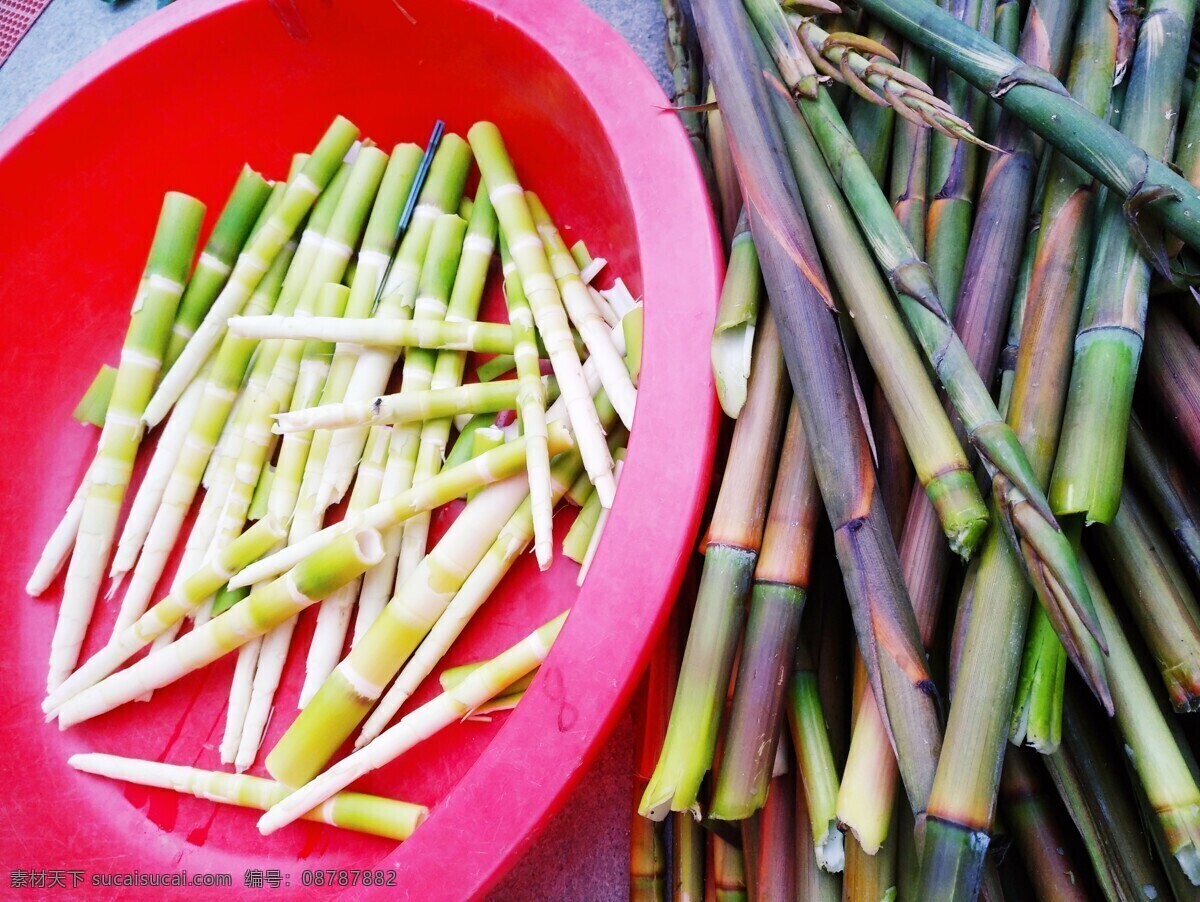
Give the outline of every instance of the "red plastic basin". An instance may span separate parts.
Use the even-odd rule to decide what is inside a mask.
[[[76,869],[92,873],[226,872],[240,891],[247,869],[279,869],[290,897],[330,892],[302,886],[302,869],[395,868],[399,881],[388,897],[459,900],[480,895],[527,847],[606,738],[644,665],[690,552],[710,469],[715,425],[707,350],[720,276],[720,255],[702,184],[682,130],[651,75],[613,30],[583,6],[562,0],[417,0],[332,3],[327,0],[186,0],[142,21],[71,71],[0,133],[0,304],[6,341],[0,380],[0,494],[7,517],[0,524],[5,625],[0,643],[5,754],[0,755],[0,858],[8,870]],[[402,845],[304,822],[265,839],[255,830],[256,813],[78,774],[65,764],[70,753],[95,750],[215,768],[233,655],[154,696],[63,733],[41,722],[38,709],[61,585],[34,601],[21,588],[93,452],[96,431],[73,424],[69,413],[101,362],[115,360],[163,191],[188,191],[208,203],[210,223],[243,160],[278,179],[293,152],[309,148],[337,112],[348,116],[385,149],[398,140],[423,141],[437,116],[461,134],[479,117],[498,122],[527,185],[540,192],[569,238],[581,237],[646,299],[646,354],[635,429],[615,509],[586,587],[575,589],[576,566],[563,559],[542,576],[527,555],[455,648],[450,664],[492,655],[565,606],[575,610],[549,660],[519,709],[488,724],[461,723],[363,782],[364,789],[430,804],[434,813],[410,841]],[[264,748],[268,750],[293,717],[312,611],[300,629]],[[116,607],[101,600],[84,652],[93,652],[108,637]],[[100,889],[97,897],[163,896],[161,890]],[[229,891],[192,888],[188,898],[229,898]]]

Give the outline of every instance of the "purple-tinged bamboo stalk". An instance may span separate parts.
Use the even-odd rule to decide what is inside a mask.
[[[1169,897],[1169,885],[1158,859],[1153,855],[1145,826],[1121,769],[1111,765],[1119,753],[1111,741],[1101,735],[1099,718],[1079,705],[1088,701],[1069,691],[1064,710],[1063,741],[1059,750],[1043,758],[1061,799],[1081,836],[1094,873],[1106,899],[1129,901]]]
[[[778,748],[782,772],[774,775],[770,781],[770,789],[764,806],[758,814],[759,837],[757,866],[755,870],[755,897],[763,902],[797,899],[795,848],[795,794],[796,778],[793,770],[787,760],[790,756],[785,736]]]
[[[1200,578],[1200,501],[1196,496],[1194,482],[1183,471],[1179,462],[1155,435],[1146,430],[1136,416],[1131,420],[1127,450],[1127,466],[1175,540],[1177,548],[1196,576]]]
[[[987,513],[965,453],[939,401],[925,365],[902,321],[896,317],[887,286],[874,267],[872,257],[828,167],[822,164],[821,149],[814,135],[822,129],[809,129],[807,122],[780,91],[771,95],[799,189],[813,223],[820,248],[861,343],[895,415],[919,479],[934,505],[952,549],[968,558],[987,526]],[[884,215],[891,217],[890,206],[853,145],[852,138],[838,119],[840,146],[854,157],[862,182],[870,185]],[[800,100],[803,107],[818,103],[831,119],[837,113],[823,92],[815,101]]]
[[[798,103],[826,162],[854,210],[859,226],[897,294],[901,309],[933,365],[970,438],[982,456],[995,485],[1006,535],[1023,558],[1028,576],[1038,590],[1039,598],[1063,628],[1072,652],[1080,645],[1076,637],[1099,634],[1073,550],[1051,515],[1045,496],[1015,433],[1002,420],[966,349],[949,325],[928,270],[916,256],[887,201],[865,167],[829,98],[821,91],[815,100],[799,99]],[[802,148],[792,153],[793,161],[813,156],[803,150],[806,134],[794,108],[783,99],[781,86],[773,95],[778,116],[791,128],[784,128],[790,142]],[[1081,673],[1097,676],[1082,655],[1072,654]],[[855,322],[860,333],[872,320],[861,315]],[[810,189],[814,180],[804,179]]]
[[[1038,892],[1038,897],[1066,902],[1084,902],[1087,898],[1084,870],[1072,858],[1065,827],[1060,820],[1057,807],[1048,795],[1044,773],[1039,762],[1026,749],[1017,748],[1007,751],[1001,782],[1001,810],[1007,825],[1013,835],[1031,881]]]
[[[1149,315],[1142,376],[1139,390],[1160,414],[1160,420],[1177,439],[1193,465],[1200,465],[1200,347],[1168,305],[1158,305]]]
[[[826,509],[834,528],[836,547],[872,687],[883,708],[897,748],[913,809],[923,810],[940,743],[935,704],[912,610],[900,577],[899,563],[875,482],[868,443],[833,303],[792,174],[786,169],[782,136],[773,117],[767,86],[751,63],[756,54],[750,25],[741,10],[709,0],[694,4],[705,54],[718,94],[724,93],[731,146],[746,195],[751,224],[800,407]]]
[[[1170,702],[1177,712],[1194,712],[1200,709],[1200,607],[1170,548],[1170,542],[1138,494],[1127,485],[1121,494],[1120,505],[1113,521],[1099,532],[1099,546],[1103,551],[1116,585],[1151,652],[1162,675]]]
[[[797,404],[793,400],[755,573],[745,634],[743,638],[721,765],[716,774],[710,813],[716,819],[741,820],[762,807],[768,797],[782,720],[784,691],[792,663],[810,576],[814,535],[818,520],[820,500]]]

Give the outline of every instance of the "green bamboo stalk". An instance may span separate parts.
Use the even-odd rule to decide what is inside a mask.
[[[793,671],[788,683],[786,705],[788,720],[809,816],[809,833],[813,838],[816,861],[821,869],[834,873],[842,871],[846,861],[843,837],[837,826],[836,805],[839,790],[837,768],[834,760],[816,679],[809,663],[801,658],[801,666]]]
[[[376,292],[380,294],[372,319],[378,325],[397,320],[411,320],[423,264],[435,222],[439,216],[457,210],[471,163],[471,147],[457,135],[449,134],[443,136],[432,161],[407,230],[398,247],[386,281]],[[317,496],[316,509],[323,511],[341,499],[349,488],[355,468],[366,442],[369,429],[361,428],[332,436]],[[386,390],[389,377],[399,357],[398,349],[366,348],[360,354],[342,399],[352,401],[376,397]],[[394,231],[400,220],[398,214],[392,225]],[[385,270],[388,262],[382,259],[382,266]]]
[[[352,167],[343,198],[337,206],[309,281],[316,281],[317,298],[313,310],[319,316],[341,319],[350,301],[350,290],[340,285],[336,288],[329,287],[343,279],[350,256],[362,238],[388,163],[387,155],[376,147],[364,147],[360,151]],[[271,508],[280,518],[291,518],[294,513],[312,440],[311,434],[300,434],[282,439],[277,467],[280,478],[276,480],[270,499]],[[287,410],[301,409],[316,403],[323,392],[335,349],[333,341],[322,337],[303,344],[298,372]],[[303,298],[296,309],[304,309]]]
[[[477,319],[496,243],[497,219],[485,187],[479,187],[472,207],[457,270],[445,313],[447,324]],[[441,469],[454,417],[446,414],[426,421],[421,428],[413,485],[417,485],[436,475]],[[427,512],[405,521],[398,567],[398,574],[410,573],[427,551],[430,517]],[[451,392],[461,385],[467,356],[464,352],[445,350],[438,354],[430,383],[431,391]],[[475,390],[464,387],[464,393]]]
[[[1200,348],[1170,307],[1159,304],[1149,317],[1143,376],[1140,390],[1152,407],[1158,410],[1169,432],[1177,438],[1186,456],[1193,464],[1200,463]]]
[[[1133,651],[1094,571],[1085,563],[1085,573],[1110,640],[1110,651],[1106,662],[1112,678],[1116,724],[1125,744],[1126,752],[1162,830],[1168,850],[1193,885],[1200,885],[1200,789]]]
[[[298,708],[303,709],[322,683],[332,672],[340,659],[355,604],[358,599],[362,580],[357,579],[344,586],[324,602],[318,610],[317,621],[305,664],[305,678],[298,701]],[[379,501],[391,431],[389,427],[374,427],[368,439],[363,458],[359,464],[344,520],[355,522]]]
[[[148,603],[175,546],[223,430],[230,424],[244,422],[245,414],[232,415],[234,404],[249,369],[258,343],[227,334],[222,340],[203,390],[203,394],[164,489],[158,509],[146,511],[151,519],[148,527],[141,527],[146,534],[120,609],[134,615]],[[246,304],[247,311],[270,311],[280,299],[285,276],[296,252],[294,240],[282,249]],[[211,537],[203,538],[205,521],[212,518],[200,515],[189,540],[189,547],[203,546],[199,553],[206,551]],[[204,505],[219,512],[223,500],[223,486],[211,486]],[[113,566],[133,566],[120,547]],[[131,523],[139,506],[136,499],[125,529],[134,538]]]
[[[484,665],[487,660],[480,660],[445,669],[439,674],[438,681],[443,691],[448,691],[459,685],[472,673]],[[506,694],[513,694],[522,692],[528,688],[537,672],[536,669],[504,687],[502,691]]]
[[[455,214],[441,214],[434,222],[425,254],[411,315],[413,321],[438,322],[444,319],[453,283],[461,257],[467,222]],[[403,583],[408,573],[398,571],[403,535],[403,528],[393,527],[384,531],[385,555],[383,565],[365,576],[357,615],[366,626],[382,609],[395,586]],[[387,497],[411,488],[419,454],[421,424],[412,422],[394,427],[391,435],[381,495]],[[401,378],[401,391],[414,392],[429,390],[438,354],[429,350],[411,350],[405,355]]]
[[[671,811],[697,810],[700,785],[713,760],[725,698],[742,623],[742,608],[747,597],[764,533],[768,501],[788,400],[782,354],[773,316],[767,315],[757,333],[754,368],[751,374],[746,406],[737,421],[717,503],[706,539],[705,560],[667,733],[660,756],[641,800],[640,813],[657,821]]]
[[[479,365],[475,371],[477,381],[483,383],[489,382],[514,372],[516,367],[514,354],[497,354]]]
[[[957,339],[940,306],[927,269],[921,264],[878,187],[865,168],[828,98],[820,93],[815,101],[800,100],[800,106],[836,179],[845,190],[869,244],[889,276],[901,302],[901,308],[934,366],[972,441],[1003,491],[1002,524],[1026,557],[1027,568],[1038,589],[1040,598],[1049,610],[1060,610],[1058,622],[1073,623],[1074,633],[1097,632],[1072,548],[1055,523],[1017,436],[1003,422],[964,345]],[[1085,672],[1083,656],[1077,653],[1072,658]],[[789,104],[787,110],[792,121],[798,121]],[[784,112],[783,103],[777,102],[780,114]]]
[[[958,297],[974,214],[980,167],[980,151],[969,142],[935,132],[929,137],[928,195],[925,257],[928,261],[937,291],[950,314]],[[943,67],[938,67],[937,94],[955,109],[969,111],[968,116],[978,111],[983,101],[962,78]],[[964,26],[974,31],[986,27],[986,23],[980,21],[981,0],[958,0],[944,5]],[[927,70],[932,68],[926,60]]]
[[[195,571],[183,574],[169,594],[153,606],[128,627],[111,639],[106,646],[86,661],[43,701],[41,710],[51,715],[67,701],[112,673],[138,651],[148,645],[194,610],[226,582],[230,574],[265,553],[286,535],[285,526],[267,516]]]
[[[577,563],[582,564],[594,533],[602,510],[599,498],[593,491],[587,498],[564,538],[562,548],[564,556]]]
[[[275,430],[282,434],[300,433],[314,429],[340,429],[364,424],[373,425],[421,423],[466,414],[492,413],[516,408],[521,387],[519,380],[503,380],[489,383],[475,383],[454,387],[407,391],[381,396],[369,402],[352,402],[308,408],[277,416]],[[538,378],[544,389],[551,388],[549,400],[557,398],[556,381]]]
[[[513,255],[536,325],[547,345],[555,374],[558,379],[587,470],[605,507],[611,506],[615,487],[611,474],[612,462],[592,405],[585,402],[589,397],[578,355],[570,338],[570,331],[557,279],[540,240],[534,218],[497,128],[489,122],[479,122],[468,132],[473,149],[500,223],[500,228]]]
[[[1145,329],[1151,267],[1147,239],[1129,228],[1129,217],[1139,209],[1141,203],[1113,187],[1106,201],[1092,259],[1092,276],[1079,325],[1063,438],[1050,495],[1056,510],[1083,514],[1089,522],[1111,523],[1120,499],[1127,429]],[[1188,41],[1196,8],[1193,0],[1161,0],[1148,4],[1121,114],[1120,131],[1155,160],[1171,157]]]
[[[493,426],[489,426],[475,431],[470,438],[472,458],[477,457],[504,444],[508,439],[503,429]],[[468,491],[466,495],[467,501],[473,498],[483,489],[474,489]]]
[[[63,596],[51,646],[47,691],[53,691],[74,670],[112,547],[124,498],[143,433],[142,417],[160,371],[171,327],[197,242],[205,206],[186,194],[168,192],[164,199],[146,266],[136,294],[111,398],[88,479],[74,550],[67,572]]]
[[[393,596],[376,619],[309,702],[266,759],[266,767],[275,778],[290,785],[301,785],[313,777],[368,713],[407,658],[413,652],[478,563],[484,558],[495,539],[527,494],[527,481],[519,474],[495,484],[468,505],[440,541]],[[525,449],[515,442],[497,451],[516,447],[522,456]]]
[[[1048,754],[1056,750],[1061,740],[1062,707],[1065,688],[1066,666],[1066,654],[1045,611],[1038,607],[1031,612],[1011,720],[1009,740],[1015,745],[1028,744],[1042,754]]]
[[[900,428],[919,479],[938,512],[947,538],[954,552],[968,558],[986,529],[987,512],[968,462],[919,355],[903,325],[897,317],[883,279],[879,277],[852,216],[841,197],[827,167],[822,164],[821,151],[802,118],[782,95],[774,95],[780,125],[805,206],[809,213],[825,261]],[[892,215],[877,182],[874,189],[888,216]],[[854,151],[853,140],[842,125],[841,135]],[[863,178],[875,179],[864,167]]]
[[[601,507],[594,527],[589,537],[576,580],[577,586],[582,586],[587,577],[605,531],[610,513],[609,509]],[[614,468],[613,474],[618,486],[625,462],[625,448],[621,446],[613,450]]]
[[[1127,487],[1122,492],[1116,518],[1099,533],[1100,544],[1119,589],[1160,670],[1172,706],[1179,712],[1200,711],[1200,607],[1170,549],[1168,539],[1146,509],[1140,496]]]
[[[517,438],[491,451],[444,470],[422,483],[394,495],[381,491],[381,500],[367,507],[354,517],[348,517],[279,550],[232,576],[229,581],[233,588],[254,584],[279,575],[349,531],[363,527],[370,527],[383,533],[419,513],[432,510],[474,489],[508,479],[522,471],[525,438]],[[563,423],[554,422],[549,429],[550,448],[556,454],[572,447],[571,435]]]
[[[358,135],[357,127],[342,117],[336,117],[297,175],[290,179],[282,202],[240,254],[226,284],[176,362],[159,383],[145,409],[143,419],[150,428],[162,419],[215,348],[224,332],[226,320],[244,306],[277,255],[290,238],[319,195],[327,188]]]
[[[492,594],[499,582],[529,545],[535,534],[531,498],[527,496],[495,535],[493,542],[458,588],[408,660],[404,662],[391,686],[367,719],[355,742],[356,749],[365,745],[379,735],[447,653],[471,619]],[[582,460],[576,451],[556,458],[551,467],[551,501],[555,504],[583,469]],[[616,416],[605,399],[597,398],[597,404],[602,410],[602,422],[610,422]],[[616,428],[610,436],[610,443],[617,443],[625,430]]]
[[[703,177],[716,215],[721,216],[720,204],[722,196],[718,188],[706,140],[703,114],[694,107],[700,104],[703,85],[703,66],[698,57],[683,4],[677,0],[660,0],[666,21],[665,55],[672,82],[672,104],[676,108]]]
[[[1200,201],[1184,179],[1124,135],[1088,113],[1065,94],[1057,80],[1028,67],[996,45],[963,26],[925,0],[863,0],[864,8],[907,39],[921,46],[1009,110],[1026,125],[1104,183],[1119,197],[1131,202],[1135,210],[1165,190],[1172,202],[1155,205],[1155,210],[1168,228],[1192,247],[1200,246]],[[1183,83],[1181,77],[1171,89]]]
[[[1008,52],[1015,55],[1019,50],[1022,22],[1022,6],[1019,0],[999,0],[995,4],[994,27],[990,36],[1001,47]],[[983,112],[985,140],[993,142],[997,139],[1002,110],[998,105],[989,103]],[[980,106],[981,99],[976,95],[976,107]],[[980,33],[986,33],[982,28]]]
[[[724,94],[726,122],[750,212],[750,221],[770,296],[774,299],[785,353],[814,459],[814,467],[834,533],[837,553],[873,691],[880,700],[899,755],[901,770],[915,811],[923,809],[940,741],[927,670],[882,503],[875,490],[869,448],[838,323],[829,313],[834,308],[792,173],[785,168],[783,139],[770,111],[769,90],[750,63],[756,53],[751,27],[740,10],[703,0],[694,4],[706,58],[719,95]]]
[[[115,384],[117,369],[107,364],[103,364],[80,400],[72,414],[73,418],[82,423],[102,427]]]
[[[435,321],[407,321],[401,320],[384,322],[317,316],[236,316],[230,318],[230,328],[235,334],[254,339],[280,339],[343,342],[396,349],[449,350],[455,352],[506,353],[514,349],[513,328],[505,324],[460,319],[453,322]]]
[[[259,777],[200,770],[195,768],[97,753],[84,753],[71,756],[67,762],[76,770],[142,785],[168,789],[207,800],[267,811],[290,793],[290,788]],[[407,839],[428,815],[428,808],[416,804],[354,792],[341,792],[331,799],[332,804],[319,806],[302,815],[302,819],[401,841]]]
[[[229,277],[236,262],[272,192],[272,184],[247,165],[242,170],[206,242],[180,301],[167,350],[164,355],[164,372],[169,370],[201,323]]]
[[[1169,453],[1159,440],[1145,429],[1135,416],[1131,419],[1127,449],[1128,460],[1127,465],[1174,539],[1178,550],[1196,575],[1200,577],[1200,516],[1194,494],[1190,489],[1190,478],[1183,474],[1179,463]]]
[[[473,449],[471,439],[474,433],[480,429],[490,427],[494,424],[495,414],[481,414],[470,418],[466,424],[459,428],[458,434],[454,442],[450,447],[449,452],[443,466],[447,467],[454,466],[471,458]]]
[[[567,617],[564,612],[476,670],[455,688],[443,693],[409,714],[369,745],[356,751],[273,806],[258,822],[260,832],[267,835],[301,817],[305,812],[329,799],[355,780],[393,760],[417,744],[457,721],[500,693],[519,678],[541,664],[545,660]]]
[[[500,244],[506,303],[516,342],[514,357],[518,378],[518,394],[515,400],[519,408],[522,428],[527,437],[527,471],[529,475],[531,503],[534,511],[535,552],[541,570],[551,562],[553,541],[551,520],[553,512],[549,496],[549,457],[544,445],[546,393],[542,380],[532,311],[525,293],[520,274],[506,242],[502,238]],[[598,505],[601,498],[594,492]]]
[[[797,405],[792,402],[750,598],[748,620],[740,654],[721,764],[716,774],[709,816],[719,819],[744,819],[762,807],[767,800],[779,739],[785,687],[792,665],[808,585],[820,501]]]
[[[1079,902],[1088,899],[1084,882],[1086,873],[1072,858],[1064,829],[1046,791],[1044,772],[1038,773],[1040,766],[1024,749],[1017,748],[1007,751],[1001,783],[1001,809],[1008,827],[1013,835],[1029,876],[1040,898]]]
[[[840,874],[831,873],[819,866],[815,852],[816,845],[812,833],[804,783],[800,780],[796,780],[795,803],[796,807],[795,822],[796,899],[808,902],[839,902],[842,898],[842,880]]]
[[[360,529],[341,538],[258,591],[242,602],[161,650],[110,676],[81,692],[58,709],[59,726],[63,729],[111,710],[152,690],[160,688],[240,647],[254,637],[263,635],[301,610],[325,597],[378,562],[382,555],[382,545],[378,532],[368,529]]]
[[[583,339],[590,358],[594,363],[603,386],[626,429],[632,426],[636,394],[631,375],[623,361],[623,355],[614,342],[609,326],[601,315],[580,275],[580,271],[558,229],[536,194],[526,190],[526,203],[543,245],[544,252],[563,304],[571,323]],[[519,249],[510,245],[510,252],[514,251],[514,263],[518,263]]]
[[[1144,826],[1121,770],[1111,765],[1119,753],[1111,743],[1102,740],[1096,718],[1075,705],[1081,699],[1069,697],[1064,707],[1063,744],[1058,751],[1043,758],[1058,792],[1084,841],[1084,847],[1105,898],[1111,900],[1136,900],[1168,897],[1169,884],[1158,861],[1152,853]]]
[[[928,201],[928,173],[930,162],[931,131],[903,117],[894,127],[890,180],[888,196],[897,219],[904,229],[918,256],[924,257],[926,248],[926,220]],[[909,44],[905,44],[902,54],[902,68],[919,80],[927,80],[929,73],[928,58]]]
[[[247,516],[248,521],[253,522],[261,519],[269,513],[269,497],[276,471],[276,466],[268,464],[261,474],[253,496]]]
[[[751,371],[754,336],[762,292],[761,272],[747,217],[744,212],[738,219],[729,254],[729,262],[722,288],[711,348],[711,357],[718,398],[726,415],[736,419],[745,403],[747,387]]]
[[[771,54],[779,59],[780,75],[790,92],[800,95],[811,95],[816,89],[818,81],[818,72],[800,40],[798,23],[790,23],[776,3],[768,4],[753,0],[768,26],[760,32],[762,40],[770,49]]]

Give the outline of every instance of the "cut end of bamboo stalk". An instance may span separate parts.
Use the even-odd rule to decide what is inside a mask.
[[[1194,886],[1200,886],[1200,852],[1192,842],[1173,854],[1190,883]]]
[[[838,828],[836,820],[831,820],[824,834],[820,837],[814,837],[814,851],[817,862],[820,868],[830,873],[842,873],[845,868],[845,855],[844,836]]]

